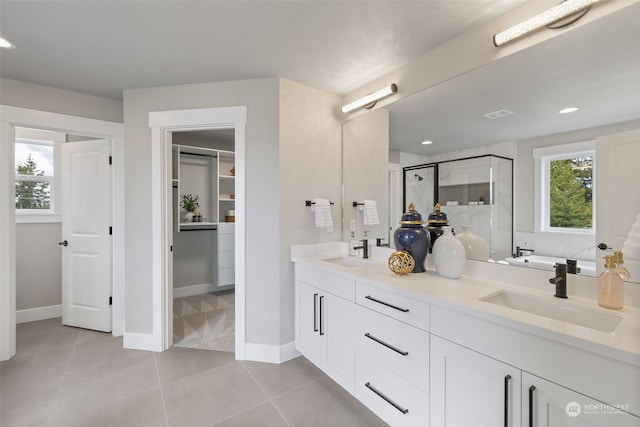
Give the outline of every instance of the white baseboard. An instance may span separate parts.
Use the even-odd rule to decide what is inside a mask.
[[[123,348],[128,349],[142,350],[159,352],[163,351],[162,346],[162,338],[151,334],[127,333],[125,330],[123,337]]]
[[[48,319],[62,317],[62,305],[54,305],[52,306],[48,306],[29,309],[19,310],[16,311],[16,324]]]
[[[280,364],[300,356],[302,355],[295,349],[295,342],[291,342],[280,346],[278,346],[250,343],[245,343],[245,360],[256,361],[260,362]]]
[[[212,292],[219,290],[217,286],[211,283],[207,283],[203,284],[193,285],[181,287],[173,287],[173,299],[180,298],[196,295],[199,295]]]

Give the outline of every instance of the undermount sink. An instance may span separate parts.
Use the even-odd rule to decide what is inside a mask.
[[[323,261],[347,267],[356,267],[364,265],[366,261],[360,258],[352,257],[336,257],[334,258],[324,259]]]
[[[570,303],[566,301],[554,301],[540,297],[502,290],[479,299],[482,301],[529,313],[586,327],[592,329],[605,332],[613,332],[623,318],[614,314],[604,313],[596,309]]]

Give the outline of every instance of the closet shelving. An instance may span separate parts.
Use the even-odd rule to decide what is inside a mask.
[[[198,235],[190,233],[210,233],[211,271],[213,285],[225,289],[234,285],[235,245],[235,224],[225,219],[228,212],[235,210],[235,178],[234,173],[235,155],[233,151],[174,144],[172,148],[173,220],[174,231],[181,234],[188,231],[180,241],[189,245],[192,239],[184,240],[190,236],[197,240]],[[199,206],[198,210],[206,221],[202,222],[185,222],[185,214],[180,205],[182,194],[191,194],[199,197]]]
[[[235,153],[230,151],[181,145],[174,144],[172,160],[173,167],[174,209],[174,227],[177,232],[190,230],[213,229],[220,223],[226,222],[225,218],[228,211],[233,211],[235,206],[235,177],[232,171],[235,161]],[[201,222],[186,222],[180,204],[181,195],[190,193],[198,196],[200,204],[199,211],[207,221]]]

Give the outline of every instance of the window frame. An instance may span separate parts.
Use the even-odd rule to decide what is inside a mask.
[[[538,148],[533,150],[533,154],[535,162],[535,225],[534,232],[542,233],[595,235],[596,225],[596,161],[595,140]],[[554,227],[550,227],[550,165],[552,161],[572,159],[578,157],[587,157],[591,155],[593,159],[592,170],[592,219],[591,228],[586,229]]]
[[[15,208],[15,213],[16,223],[49,223],[62,221],[61,182],[61,144],[66,142],[66,134],[59,132],[16,127],[15,132],[14,145],[21,144],[40,145],[53,147],[53,175],[37,176],[29,176],[14,174],[16,183],[27,181],[36,182],[50,182],[50,205],[49,209],[19,209]],[[15,207],[15,196],[13,202]]]

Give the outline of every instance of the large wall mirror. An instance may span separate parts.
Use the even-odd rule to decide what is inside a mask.
[[[599,137],[640,128],[640,25],[640,3],[635,3],[618,11],[551,39],[400,100],[385,107],[389,112],[389,146],[392,161],[397,160],[403,167],[465,157],[493,154],[514,158],[514,235],[512,253],[519,246],[528,246],[538,254],[549,254],[563,258],[579,258],[599,262],[604,254],[597,249],[596,235],[574,233],[556,234],[536,232],[534,169],[533,149],[543,146],[553,146],[594,140]],[[345,190],[349,187],[351,167],[345,164],[343,173]],[[558,114],[561,109],[574,106],[580,109],[572,114]],[[629,229],[639,212],[628,212]],[[434,141],[431,145],[421,145],[424,140]],[[390,230],[397,221],[390,217]],[[567,251],[559,254],[560,246]],[[639,276],[632,281],[640,282]]]

